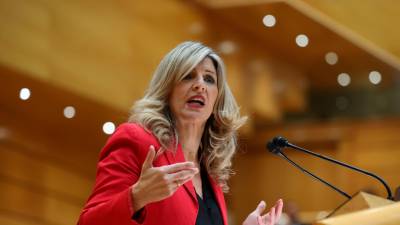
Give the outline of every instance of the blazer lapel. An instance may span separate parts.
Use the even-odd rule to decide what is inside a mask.
[[[177,149],[175,154],[173,151],[167,150],[165,151],[166,157],[170,165],[171,164],[172,164],[186,161],[184,157],[182,149],[180,144],[178,144]],[[193,199],[196,203],[197,201],[197,199],[194,187],[192,181],[189,181],[185,183],[184,182],[183,186],[185,189]]]
[[[208,176],[208,178],[212,187],[216,200],[221,212],[223,220],[224,225],[228,225],[227,216],[227,211],[225,202],[224,195],[221,188],[220,187],[214,180],[212,177]]]
[[[224,196],[222,191],[218,184],[209,176],[208,176],[212,189],[215,195],[216,200],[221,212],[223,220],[224,225],[228,225],[227,216],[227,211]],[[165,154],[169,164],[172,164],[180,162],[184,162],[186,161],[184,157],[182,149],[180,144],[178,144],[177,150],[175,154],[173,151],[167,150],[163,153]],[[194,187],[192,181],[190,181],[183,184],[183,185],[185,189],[196,203],[197,203],[197,198]]]

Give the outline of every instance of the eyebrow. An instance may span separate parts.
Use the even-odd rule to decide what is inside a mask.
[[[215,74],[217,73],[211,70],[206,69],[206,70],[204,71],[209,72],[213,74]]]

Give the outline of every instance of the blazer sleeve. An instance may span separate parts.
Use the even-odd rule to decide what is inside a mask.
[[[136,129],[137,125],[125,124],[119,127],[114,134],[110,137],[105,146],[101,151],[97,169],[96,179],[93,191],[86,204],[79,218],[78,225],[108,225],[112,224],[127,225],[134,225],[142,223],[146,216],[146,208],[141,211],[139,219],[133,221],[132,217],[135,213],[132,206],[131,187],[139,178],[141,170],[141,166],[144,160],[146,152],[140,150],[139,146],[140,140],[140,132]]]

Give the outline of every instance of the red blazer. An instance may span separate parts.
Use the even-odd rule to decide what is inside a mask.
[[[96,179],[94,188],[79,218],[78,225],[134,225],[138,224],[153,225],[195,225],[198,212],[198,203],[194,187],[191,181],[184,184],[170,197],[158,202],[151,203],[145,206],[138,220],[132,220],[132,215],[135,213],[132,207],[131,187],[138,179],[140,175],[142,166],[150,145],[154,145],[156,150],[161,146],[153,134],[146,131],[139,125],[132,123],[125,123],[118,127],[114,134],[110,137],[100,154],[100,158],[98,163]],[[171,151],[166,151],[155,159],[153,166],[156,167],[185,161],[183,153],[180,144],[175,154]],[[224,225],[227,225],[227,212],[224,197],[221,189],[211,177],[210,182],[222,214]]]

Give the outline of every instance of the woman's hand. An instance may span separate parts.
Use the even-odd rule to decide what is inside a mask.
[[[155,151],[154,146],[151,145],[145,160],[142,166],[141,174],[137,182],[132,187],[133,208],[136,211],[150,203],[162,200],[172,195],[180,186],[193,178],[195,174],[199,172],[193,162],[187,162],[179,163],[158,167],[153,167],[152,163],[153,163],[155,156]]]
[[[243,223],[243,225],[275,225],[275,224],[280,218],[282,211],[283,206],[283,202],[280,198],[276,203],[270,210],[269,212],[263,215],[261,215],[265,209],[266,205],[264,201],[261,201],[255,210],[249,214],[249,215]]]

